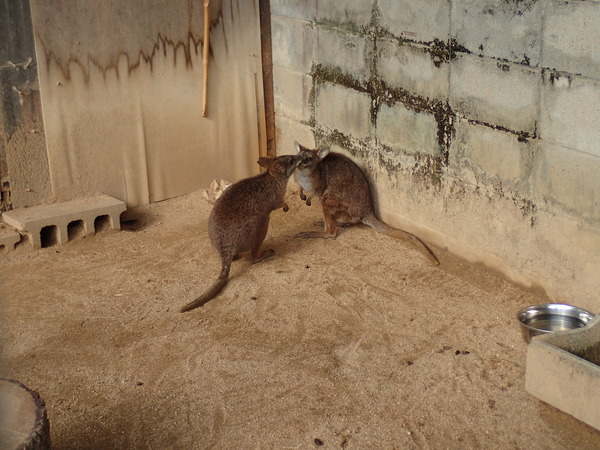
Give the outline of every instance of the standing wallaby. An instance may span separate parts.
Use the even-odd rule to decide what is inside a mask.
[[[182,308],[180,312],[186,312],[203,305],[220,293],[227,282],[231,264],[241,253],[250,251],[253,264],[275,254],[274,250],[270,249],[260,253],[260,249],[268,230],[270,211],[280,208],[287,212],[288,208],[284,201],[284,196],[289,178],[295,169],[299,160],[298,156],[287,155],[278,157],[260,158],[258,164],[267,169],[264,173],[237,182],[227,188],[215,203],[209,218],[209,236],[212,244],[220,256],[222,268],[219,277],[205,293]]]
[[[367,178],[361,168],[349,158],[339,153],[330,152],[329,146],[318,149],[311,149],[301,146],[298,142],[294,142],[295,147],[298,152],[299,162],[294,175],[295,179],[300,186],[300,196],[309,206],[313,197],[319,197],[322,206],[324,219],[324,231],[299,233],[297,237],[309,238],[314,237],[335,238],[337,234],[337,223],[350,225],[362,223],[371,227],[378,232],[405,240],[410,242],[422,251],[434,264],[438,265],[439,261],[427,245],[414,235],[405,231],[389,227],[375,217],[370,188]]]

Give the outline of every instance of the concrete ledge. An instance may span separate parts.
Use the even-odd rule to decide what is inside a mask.
[[[585,359],[576,355],[584,353],[592,353],[591,348],[597,352],[600,341],[600,316],[596,316],[587,326],[581,329],[558,333],[551,335],[533,337],[527,352],[525,388],[529,393],[571,415],[593,427],[600,430],[600,409],[598,403],[600,396],[600,366],[597,361]]]
[[[0,230],[0,254],[6,253],[14,250],[15,246],[21,239],[21,235],[15,231],[7,230]]]
[[[29,236],[34,248],[39,248],[64,243],[70,240],[88,235],[109,227],[120,230],[120,214],[126,210],[126,204],[120,200],[104,195],[88,197],[67,202],[13,210],[3,214],[4,221],[16,229],[25,233]]]

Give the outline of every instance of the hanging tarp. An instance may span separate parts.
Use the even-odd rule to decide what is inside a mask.
[[[52,189],[56,199],[66,199],[84,194],[102,192],[124,200],[131,206],[174,197],[208,186],[212,178],[234,181],[257,172],[256,160],[264,140],[264,122],[260,51],[260,30],[258,0],[212,0],[210,7],[209,87],[207,93],[207,116],[202,117],[202,63],[204,22],[202,1],[94,0],[32,0],[31,4]]]

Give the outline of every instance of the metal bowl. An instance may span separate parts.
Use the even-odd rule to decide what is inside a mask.
[[[522,335],[526,342],[529,342],[533,336],[561,331],[576,329],[586,326],[594,316],[589,312],[583,309],[570,305],[569,304],[545,304],[530,306],[521,310],[516,314],[521,326]]]

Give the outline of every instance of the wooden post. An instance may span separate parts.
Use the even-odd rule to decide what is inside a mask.
[[[266,139],[267,143],[266,154],[260,156],[276,156],[276,149],[277,145],[276,141],[275,120],[274,103],[273,80],[272,55],[271,28],[271,21],[270,0],[259,0],[260,14],[261,40],[262,66],[264,105],[266,128]]]
[[[206,117],[207,113],[206,112],[207,105],[208,69],[209,47],[210,23],[210,0],[204,0],[204,30],[203,53],[203,75],[202,98],[202,116]]]

